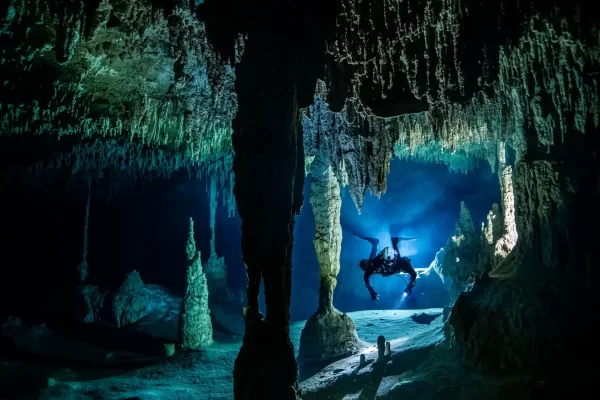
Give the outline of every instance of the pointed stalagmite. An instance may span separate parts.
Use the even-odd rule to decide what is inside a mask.
[[[189,238],[186,248],[187,258],[189,264],[187,274],[187,285],[180,322],[180,336],[181,344],[184,349],[197,350],[212,343],[212,325],[208,303],[208,290],[206,276],[202,269],[200,253],[196,251],[194,236],[194,224],[192,218],[190,218]]]
[[[312,163],[311,168],[312,182],[310,199],[315,217],[316,226],[314,240],[315,249],[320,266],[320,274],[321,278],[318,310],[307,322],[301,335],[298,361],[301,365],[310,363],[327,361],[343,356],[351,354],[358,350],[358,338],[354,323],[347,315],[340,312],[333,307],[333,295],[337,282],[337,276],[340,270],[340,259],[342,236],[340,221],[341,204],[340,185],[332,167],[325,156],[318,155]]]

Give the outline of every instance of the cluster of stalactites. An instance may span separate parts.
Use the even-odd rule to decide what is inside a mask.
[[[327,44],[328,54],[335,62],[343,64],[353,71],[348,95],[356,108],[368,113],[370,109],[360,101],[359,96],[364,86],[371,87],[383,100],[395,90],[399,81],[405,82],[415,99],[423,99],[432,106],[438,103],[448,103],[448,93],[453,91],[464,92],[464,81],[459,58],[459,30],[464,8],[461,0],[444,0],[437,2],[424,2],[416,0],[390,0],[366,3],[354,0],[343,0],[336,22],[337,30]],[[424,78],[427,82],[427,86],[421,85]],[[449,65],[440,60],[451,60]]]
[[[339,112],[332,112],[326,100],[327,86],[325,82],[318,81],[313,104],[304,111],[302,121],[306,159],[305,173],[310,173],[310,165],[319,154],[326,154],[341,184],[349,186],[352,199],[360,212],[367,189],[375,195],[380,195],[386,192],[386,179],[393,156],[406,160],[447,164],[451,170],[465,173],[477,167],[480,162],[489,162],[493,170],[496,166],[496,142],[484,140],[463,141],[452,150],[440,141],[433,139],[433,129],[427,113],[388,118],[368,116],[349,111],[351,107],[347,105]]]
[[[525,140],[528,135],[537,135],[537,143],[548,148],[562,140],[569,130],[583,132],[600,126],[600,94],[597,77],[586,73],[587,67],[600,64],[600,32],[591,33],[597,37],[584,43],[572,33],[574,27],[565,22],[555,23],[537,15],[531,17],[522,37],[499,48],[495,58],[482,49],[481,72],[469,71],[468,80],[477,79],[479,90],[463,103],[449,101],[449,93],[458,91],[464,96],[464,76],[456,49],[461,40],[459,27],[468,15],[463,13],[460,0],[452,0],[423,4],[410,0],[401,2],[394,0],[364,4],[353,0],[343,0],[336,33],[328,44],[328,55],[334,63],[346,66],[353,74],[345,105],[340,112],[325,116],[330,111],[323,107],[330,88],[326,82],[318,85],[314,108],[307,113],[307,118],[313,119],[312,129],[318,122],[321,135],[333,135],[334,128],[357,137],[353,139],[360,149],[370,148],[369,156],[352,154],[354,161],[367,164],[372,161],[383,163],[389,158],[390,150],[397,157],[419,161],[445,163],[452,169],[464,172],[473,168],[481,160],[487,160],[493,168],[497,163],[497,143],[512,147],[519,162],[526,150]],[[428,111],[385,118],[378,118],[359,98],[360,87],[367,85],[381,88],[381,99],[385,100],[398,76],[406,76],[413,98],[427,100]],[[353,199],[358,206],[367,187],[377,195],[385,191],[385,177],[378,176],[373,186],[373,176],[366,174],[348,174],[348,181],[354,193]],[[340,142],[331,152],[347,153],[348,149]],[[436,54],[435,63],[424,62],[423,54]],[[502,185],[509,185],[510,174],[505,173]],[[345,155],[341,164],[348,167],[350,157]],[[352,166],[353,170],[370,170],[365,167]],[[379,165],[378,171],[386,171],[385,165]],[[496,77],[489,76],[491,70],[498,72]],[[385,148],[390,141],[395,149]]]
[[[76,136],[84,141],[70,154],[57,154],[51,162],[55,166],[71,165],[75,174],[96,168],[118,170],[128,178],[166,176],[181,168],[193,169],[197,166],[202,176],[216,174],[231,215],[234,211],[231,178],[232,129],[231,122],[237,110],[234,69],[212,49],[207,39],[204,25],[186,8],[175,8],[168,16],[145,1],[135,0],[124,2],[66,2],[66,6],[51,0],[41,0],[34,6],[22,1],[10,0],[6,15],[0,16],[0,36],[6,44],[0,71],[8,71],[2,90],[3,100],[0,106],[0,135],[43,134]],[[32,79],[37,82],[40,76],[51,76],[25,102],[19,94],[22,83]],[[243,53],[244,37],[240,37],[237,42],[239,58]],[[33,46],[27,41],[33,37],[40,42]],[[51,40],[50,31],[57,31],[56,41]]]
[[[234,176],[232,170],[233,154],[219,154],[202,162],[188,158],[181,154],[142,145],[134,141],[112,139],[85,141],[75,145],[71,151],[58,153],[54,153],[50,159],[39,162],[28,168],[27,173],[38,178],[37,184],[50,179],[53,175],[53,171],[66,170],[70,171],[73,176],[83,177],[87,179],[95,179],[108,174],[115,180],[114,185],[128,187],[138,181],[151,181],[155,179],[168,179],[175,173],[182,170],[187,171],[190,179],[206,181],[208,185],[206,189],[209,194],[211,181],[215,182],[217,194],[222,194],[222,204],[227,208],[229,217],[235,216],[236,205],[233,190]]]

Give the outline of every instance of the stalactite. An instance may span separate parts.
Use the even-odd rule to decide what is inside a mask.
[[[341,313],[333,307],[333,295],[337,282],[337,276],[340,270],[340,261],[342,234],[340,219],[341,207],[340,183],[326,155],[319,154],[311,164],[311,173],[312,179],[310,199],[315,217],[315,235],[313,240],[320,268],[321,281],[319,295],[319,307],[317,311],[307,322],[301,334],[298,361],[301,366],[309,363],[329,361],[338,357],[348,355],[358,350],[358,339],[354,323],[347,315]]]
[[[332,128],[353,134],[354,148],[374,148],[366,156],[344,163],[355,171],[366,165],[377,165],[373,170],[384,171],[390,152],[387,143],[392,142],[395,155],[401,158],[448,163],[453,169],[467,171],[481,158],[495,165],[497,140],[515,149],[517,162],[526,153],[525,130],[531,127],[539,142],[548,152],[552,145],[564,142],[565,133],[572,125],[577,132],[585,132],[586,127],[597,129],[600,122],[600,93],[596,75],[588,71],[600,63],[600,32],[592,31],[586,39],[577,34],[577,24],[556,15],[531,12],[526,5],[493,3],[485,6],[457,0],[424,3],[410,0],[361,3],[353,0],[343,0],[335,34],[328,42],[328,66],[326,82],[318,86],[316,96],[326,100],[316,100],[306,117],[328,128],[321,133],[329,136]],[[483,23],[475,20],[485,7],[501,7],[503,13],[496,22],[507,39],[490,46],[466,38],[462,26]],[[368,173],[356,174],[348,173],[352,197],[359,208],[367,188],[377,195],[385,192],[385,176],[376,178]],[[522,20],[523,35],[512,37],[512,30],[502,26],[505,13]],[[478,62],[465,69],[460,49],[461,43],[468,43],[469,52],[482,52]],[[347,150],[339,144],[330,150],[333,159]],[[426,109],[418,111],[419,100],[426,103]],[[339,86],[339,82],[351,82],[348,86]],[[334,120],[336,127],[327,124]],[[328,109],[332,103],[336,111]],[[329,111],[331,116],[323,117]]]
[[[88,276],[88,265],[87,261],[88,247],[89,216],[90,209],[91,195],[91,187],[92,183],[91,179],[88,179],[88,186],[86,207],[84,229],[83,241],[82,260],[78,267],[78,273],[81,283],[85,282]]]
[[[237,109],[233,67],[214,52],[207,39],[204,23],[198,20],[187,7],[176,7],[167,15],[146,1],[110,2],[103,0],[89,3],[81,0],[41,0],[29,5],[25,2],[10,0],[6,18],[2,15],[0,35],[4,43],[0,69],[3,79],[0,108],[0,135],[33,134],[37,135],[74,136],[86,143],[74,148],[81,154],[68,156],[76,159],[76,172],[100,161],[106,165],[114,161],[131,177],[130,167],[142,175],[146,173],[169,174],[178,165],[206,164],[205,168],[220,169],[223,183],[230,178],[232,121]],[[171,160],[154,157],[141,159],[127,151],[136,146],[153,148],[173,156]],[[99,141],[128,141],[132,142],[121,150],[115,148],[99,150]],[[231,210],[234,199],[229,194],[225,199]],[[89,154],[89,142],[95,149],[96,155]],[[22,96],[23,92],[32,93],[27,99]],[[108,24],[112,14],[115,23]],[[219,189],[225,191],[224,183]]]

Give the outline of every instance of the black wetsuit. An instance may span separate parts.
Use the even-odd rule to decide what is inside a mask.
[[[396,257],[390,261],[385,260],[381,254],[377,254],[377,250],[378,241],[375,239],[367,239],[372,245],[371,253],[364,269],[364,282],[371,295],[374,300],[377,298],[377,294],[374,290],[371,284],[370,279],[372,275],[377,274],[381,275],[385,277],[393,275],[402,272],[408,273],[410,276],[410,281],[405,291],[409,293],[414,285],[417,276],[416,272],[410,263],[406,258],[400,256],[399,250],[396,242],[393,242],[393,247]]]

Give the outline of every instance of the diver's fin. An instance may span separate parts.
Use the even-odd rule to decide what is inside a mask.
[[[360,238],[367,241],[373,245],[377,245],[379,242],[379,240],[375,238],[371,238],[358,235],[354,233],[351,234],[354,236]]]
[[[410,241],[417,240],[417,238],[405,237],[397,237],[395,238],[399,241],[397,242],[406,241]]]

